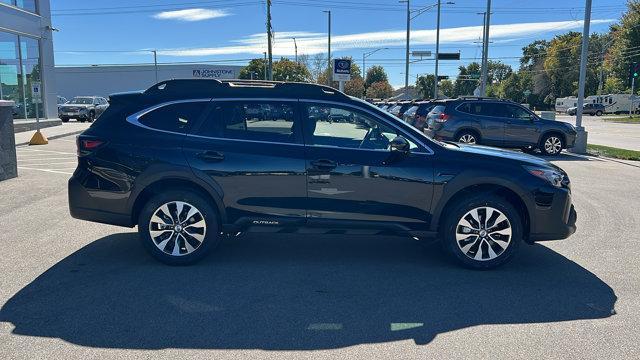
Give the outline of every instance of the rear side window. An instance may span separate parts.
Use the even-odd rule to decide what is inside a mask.
[[[154,110],[142,116],[139,120],[140,123],[151,128],[155,129],[182,133],[187,131],[198,119],[202,114],[207,106],[207,102],[182,102],[167,105]]]
[[[469,114],[473,115],[488,116],[497,116],[499,111],[497,104],[485,102],[468,102],[464,103],[457,108],[458,111]]]
[[[270,102],[266,103],[258,102],[231,102],[223,105],[223,124],[222,133],[225,138],[250,140],[276,142],[291,143],[295,143],[294,126],[294,107],[292,103],[278,102]]]

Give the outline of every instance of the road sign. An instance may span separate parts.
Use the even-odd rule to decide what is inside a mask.
[[[430,51],[412,51],[412,56],[417,57],[428,57],[432,56],[432,52]]]
[[[336,81],[342,82],[351,80],[351,59],[334,59],[333,74],[333,80]]]
[[[35,103],[42,103],[41,84],[42,83],[38,82],[33,81],[31,84],[32,96],[32,102]]]
[[[438,53],[438,59],[441,60],[460,60],[460,53],[458,52],[456,53]]]
[[[445,75],[439,75],[438,77],[438,81],[449,79],[449,76]]]

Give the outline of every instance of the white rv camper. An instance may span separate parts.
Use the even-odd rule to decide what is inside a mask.
[[[568,108],[577,106],[577,97],[566,97],[562,98],[557,98],[555,104],[555,111],[559,113],[566,113],[566,112]]]
[[[585,104],[592,103],[603,104],[605,107],[605,113],[614,113],[612,114],[628,113],[631,105],[631,98],[629,94],[609,94],[607,95],[595,95],[587,96],[584,101]],[[555,112],[566,113],[568,108],[577,106],[577,97],[556,98]],[[634,95],[633,101],[635,112],[640,111],[640,97]]]

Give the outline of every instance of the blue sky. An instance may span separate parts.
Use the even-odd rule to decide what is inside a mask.
[[[261,57],[266,48],[265,21],[265,2],[257,0],[90,0],[91,6],[84,0],[51,0],[53,23],[59,30],[54,36],[57,65],[144,63],[152,62],[151,49],[158,49],[160,62],[209,62],[242,65],[252,58]],[[367,58],[367,66],[383,65],[389,75],[391,84],[397,87],[404,83],[404,48],[406,25],[406,5],[396,1],[374,0],[272,0],[273,29],[275,33],[274,56],[294,57],[293,37],[297,38],[299,54],[307,54],[311,57],[326,50],[327,15],[322,10],[332,10],[332,57],[351,56],[361,65],[363,52],[387,47]],[[522,46],[536,39],[546,39],[570,30],[581,31],[585,0],[492,0],[490,57],[517,67]],[[441,52],[461,52],[462,61],[440,61],[440,74],[455,76],[459,66],[481,58],[480,40],[483,15],[476,14],[485,11],[486,0],[454,0],[455,4],[443,5],[441,24]],[[434,50],[436,19],[434,10],[429,10],[412,20],[412,50]],[[603,32],[625,11],[625,0],[593,0],[592,32]],[[433,73],[434,61],[427,60],[410,64],[410,83],[414,82],[417,74]],[[436,0],[413,0],[410,7],[416,10],[432,4]]]

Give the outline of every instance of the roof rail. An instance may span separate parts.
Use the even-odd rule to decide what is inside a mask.
[[[494,97],[490,97],[470,96],[461,96],[457,98],[461,100],[480,100],[491,101],[495,101],[512,102],[511,100],[507,99],[498,98]]]
[[[172,79],[159,82],[144,91],[145,94],[163,96],[210,96],[212,97],[229,95],[230,92],[240,91],[245,89],[253,94],[259,93],[265,96],[275,95],[280,96],[319,98],[334,97],[348,98],[348,95],[328,86],[324,85],[308,83],[237,79],[222,80],[214,79]]]

